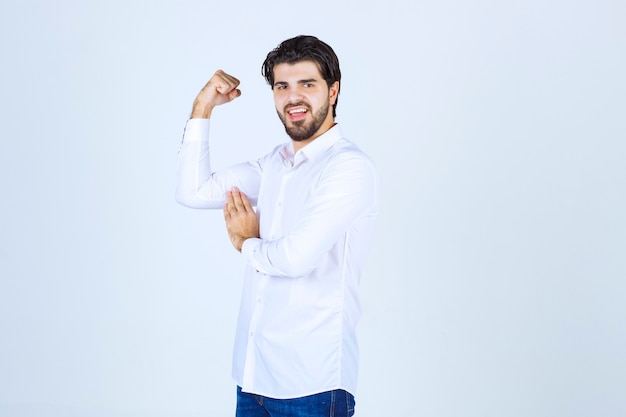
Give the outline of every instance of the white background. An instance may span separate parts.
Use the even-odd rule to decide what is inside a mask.
[[[360,326],[362,365],[357,402],[357,417],[622,416],[626,414],[626,26],[626,4],[620,0],[438,1],[326,1],[303,3],[215,1],[20,1],[4,1],[0,7],[0,135],[0,416],[27,417],[233,416],[235,387],[230,378],[230,357],[244,265],[227,240],[220,212],[190,210],[174,203],[176,153],[194,96],[219,67],[241,79],[242,98],[213,112],[213,155],[216,168],[260,156],[286,138],[274,110],[271,92],[259,73],[264,56],[282,40],[300,34],[313,34],[332,45],[340,59],[344,76],[337,115],[345,133],[376,160],[382,179],[382,205],[375,243],[362,285],[364,314]]]

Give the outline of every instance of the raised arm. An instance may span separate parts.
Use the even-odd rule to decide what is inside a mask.
[[[239,80],[219,69],[201,90],[195,99],[191,114],[191,119],[187,121],[183,138],[178,157],[176,199],[181,204],[191,208],[221,209],[225,202],[225,192],[235,186],[247,194],[252,204],[256,203],[262,168],[259,161],[239,164],[226,169],[215,172],[211,170],[209,143],[209,118],[215,106],[230,102],[241,95],[239,88]]]

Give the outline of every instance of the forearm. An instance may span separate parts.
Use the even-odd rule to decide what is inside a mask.
[[[194,208],[220,208],[223,200],[223,193],[213,187],[214,192],[212,196],[211,189],[203,186],[211,179],[211,169],[208,137],[210,124],[208,119],[188,120],[178,156],[177,165],[176,201],[183,205]]]
[[[201,101],[197,98],[194,102],[191,114],[190,119],[210,119],[214,106],[210,104]]]
[[[298,210],[299,218],[285,235],[272,239],[262,233],[261,238],[245,240],[242,247],[242,254],[253,268],[265,274],[293,278],[307,275],[319,266],[323,259],[332,250],[341,251],[356,238],[363,235],[363,230],[369,230],[378,209],[378,180],[374,167],[365,161],[343,159],[334,164],[332,168],[327,167],[327,172],[315,187],[306,205]]]

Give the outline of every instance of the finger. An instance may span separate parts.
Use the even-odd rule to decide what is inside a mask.
[[[230,220],[230,213],[229,209],[228,204],[224,204],[223,211],[224,217],[226,221]]]
[[[228,92],[228,96],[231,101],[240,96],[241,96],[241,90],[237,89],[235,89],[231,91],[230,92],[229,94]]]
[[[215,75],[216,75],[225,80],[236,87],[240,84],[240,81],[236,78],[220,69],[216,71]]]
[[[233,77],[226,73],[221,70],[219,70],[215,73],[214,77],[217,83],[217,91],[223,94],[228,94],[237,89],[240,82],[237,78]]]
[[[225,96],[231,101],[240,96],[241,96],[241,90],[230,86],[228,85],[220,85],[216,87],[216,91],[220,94],[224,95]]]
[[[226,210],[230,213],[231,212],[233,212],[237,210],[235,201],[234,200],[233,192],[231,191],[227,191],[226,194],[226,202],[224,208]]]
[[[233,201],[238,211],[247,212],[254,212],[250,203],[245,193],[241,192],[237,187],[233,187]]]
[[[216,91],[221,94],[230,96],[235,92],[237,91],[236,86],[226,82],[222,81],[218,82],[215,88]]]
[[[244,193],[240,193],[243,204],[245,210],[249,212],[253,211],[252,206],[249,201],[247,197]]]
[[[237,187],[233,187],[231,193],[231,195],[233,203],[237,210],[242,210],[242,211],[246,209],[242,199],[242,194],[238,189]]]

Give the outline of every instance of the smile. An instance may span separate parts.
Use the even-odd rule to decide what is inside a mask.
[[[302,107],[298,106],[300,107],[295,107],[288,110],[287,111],[288,114],[291,120],[299,120],[305,117],[308,111],[305,107]]]

